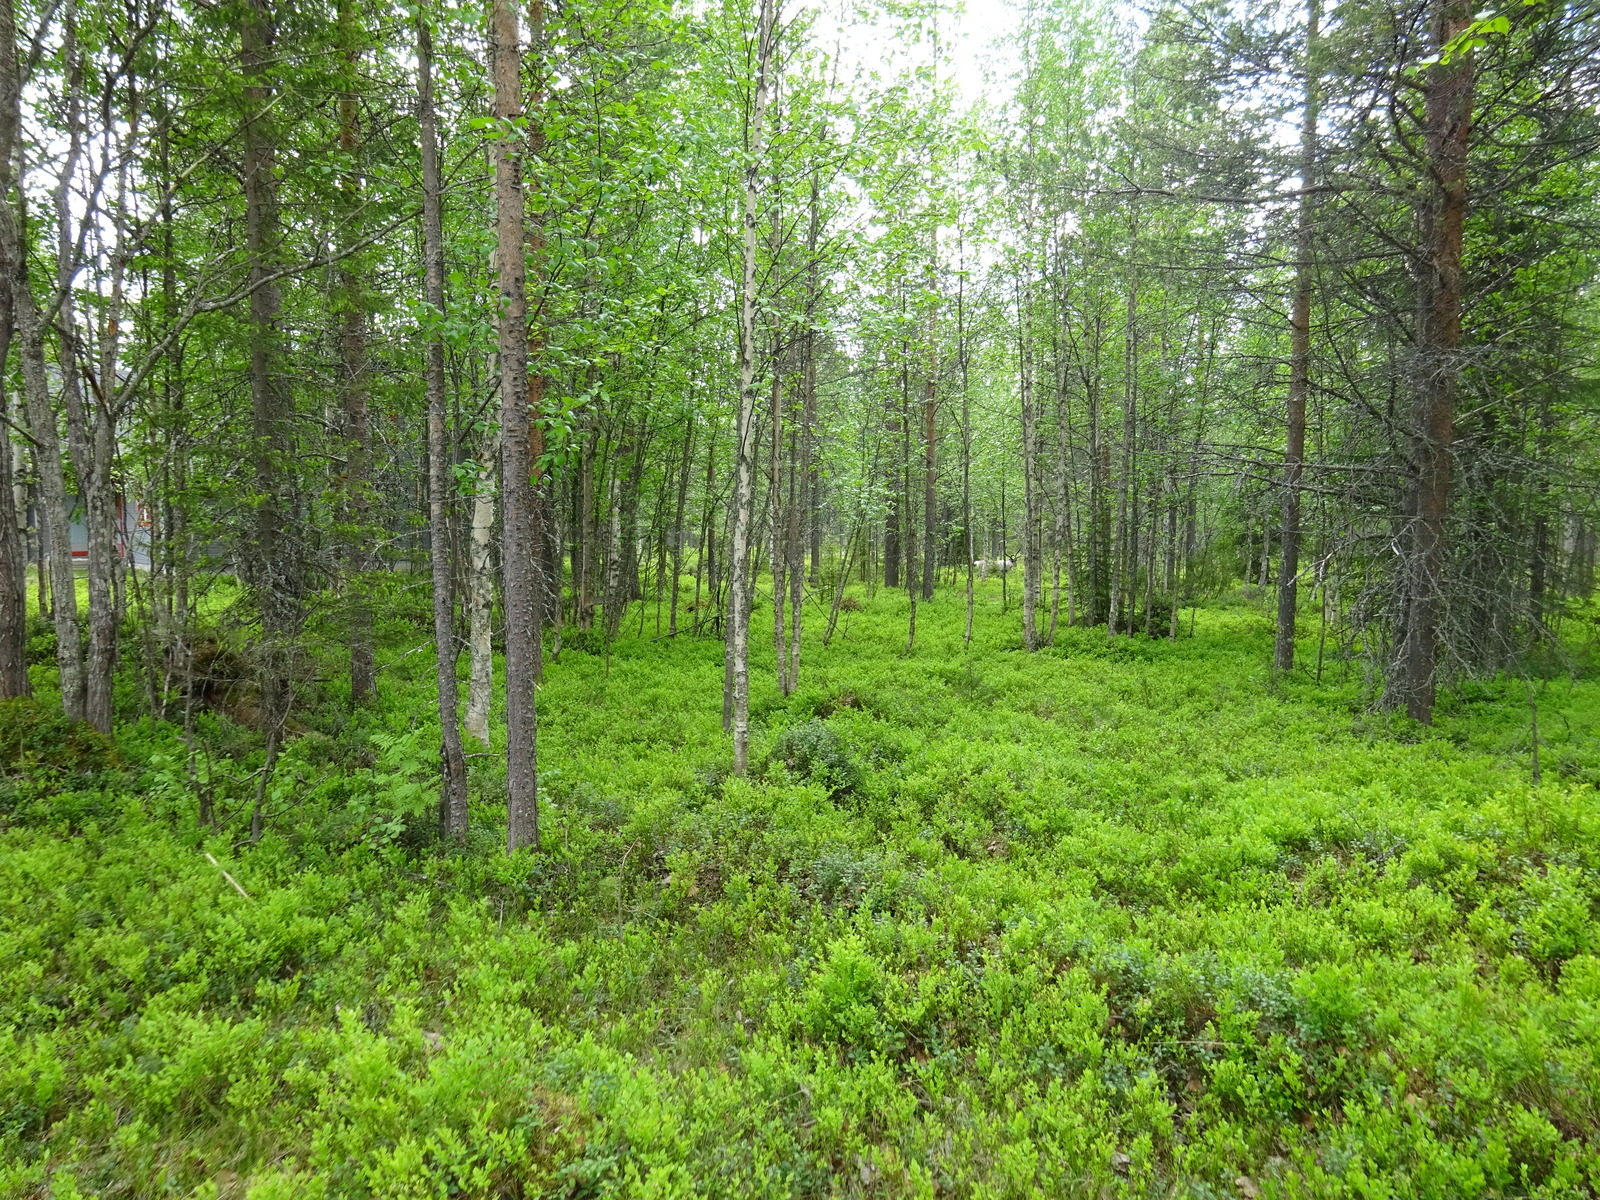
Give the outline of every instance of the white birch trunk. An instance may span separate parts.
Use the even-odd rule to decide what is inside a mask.
[[[493,591],[493,568],[492,551],[495,534],[495,498],[494,467],[500,455],[500,440],[497,433],[487,439],[479,454],[472,516],[468,597],[470,676],[468,701],[464,721],[465,731],[485,748],[489,746],[489,721],[493,690],[492,623]]]
[[[730,655],[735,774],[743,775],[747,769],[749,738],[749,608],[748,599],[749,545],[753,522],[753,441],[757,398],[755,372],[755,330],[757,295],[757,224],[760,194],[762,137],[767,98],[767,72],[771,54],[774,16],[774,0],[761,0],[757,37],[757,67],[747,150],[743,220],[743,271],[740,332],[740,397],[736,429],[736,477],[734,516],[730,552]]]

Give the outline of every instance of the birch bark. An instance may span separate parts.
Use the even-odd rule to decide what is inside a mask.
[[[494,0],[492,11],[494,107],[498,135],[494,147],[498,271],[502,489],[502,564],[505,622],[507,722],[508,852],[539,845],[536,763],[535,655],[537,643],[528,374],[528,352],[523,167],[520,124],[523,116],[521,79],[522,57],[519,22],[509,0]]]
[[[768,97],[768,69],[773,48],[774,0],[761,0],[756,41],[756,70],[748,130],[743,208],[742,281],[740,315],[740,395],[736,426],[736,466],[734,516],[730,552],[730,614],[731,718],[734,746],[734,773],[744,775],[748,765],[749,733],[749,632],[748,575],[751,567],[749,548],[753,523],[755,414],[758,397],[756,373],[757,231],[760,198],[763,125]]]

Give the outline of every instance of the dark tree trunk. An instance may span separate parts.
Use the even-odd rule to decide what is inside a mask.
[[[246,238],[249,279],[249,374],[253,427],[252,461],[256,495],[255,539],[249,576],[260,606],[263,634],[261,645],[261,707],[267,735],[267,758],[252,824],[252,839],[261,834],[261,796],[275,764],[282,728],[291,704],[290,684],[293,644],[298,629],[302,581],[300,548],[293,524],[293,452],[292,401],[282,360],[281,297],[275,274],[281,255],[275,133],[270,115],[275,96],[270,74],[275,64],[275,32],[269,0],[249,0],[241,27],[241,69],[246,82],[241,168],[246,207]]]
[[[1421,222],[1421,281],[1412,422],[1414,477],[1404,597],[1405,613],[1397,694],[1412,719],[1431,724],[1436,686],[1438,624],[1443,597],[1447,547],[1445,525],[1450,495],[1463,288],[1461,260],[1467,205],[1467,159],[1474,90],[1474,69],[1471,54],[1457,54],[1451,61],[1429,67],[1426,89],[1424,127],[1429,183]],[[1434,17],[1437,45],[1446,46],[1471,22],[1471,11],[1458,3],[1444,3]]]
[[[1312,187],[1316,176],[1318,95],[1315,59],[1319,29],[1320,0],[1311,0],[1308,13],[1305,52],[1305,86],[1300,173],[1301,185],[1295,243],[1295,287],[1290,316],[1290,373],[1287,408],[1280,579],[1278,590],[1274,669],[1285,673],[1294,667],[1301,528],[1301,480],[1305,455],[1306,403],[1309,384],[1311,303],[1313,287],[1312,257],[1314,232]]]
[[[359,239],[360,175],[354,164],[358,151],[360,110],[356,90],[361,46],[355,0],[340,0],[338,14],[339,32],[345,77],[338,103],[340,149],[352,165],[342,180],[341,202],[345,248],[339,271],[341,386],[345,426],[345,471],[344,475],[346,604],[352,704],[363,705],[373,700],[376,684],[376,668],[372,636],[372,613],[364,577],[370,567],[368,549],[368,469],[369,449],[366,328],[363,264],[352,248]]]
[[[431,541],[432,610],[435,644],[436,687],[441,723],[441,829],[446,838],[464,838],[468,831],[467,776],[457,716],[456,644],[453,624],[451,546],[447,500],[451,486],[445,418],[445,352],[440,331],[431,323],[426,334],[426,377],[428,423],[429,514]],[[431,29],[427,12],[420,10],[417,16],[418,97],[423,193],[423,243],[425,299],[435,316],[444,314],[444,251],[441,196],[442,188],[433,97]]]

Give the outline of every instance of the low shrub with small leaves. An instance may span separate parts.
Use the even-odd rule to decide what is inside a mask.
[[[815,719],[784,729],[775,739],[768,757],[768,764],[780,764],[796,777],[818,784],[835,796],[854,791],[861,784],[862,772],[843,740],[832,726],[825,721]]]
[[[0,767],[10,774],[22,777],[89,778],[109,770],[116,761],[112,743],[85,723],[69,721],[58,707],[46,705],[32,698],[0,699]]]
[[[540,692],[540,850],[504,853],[504,762],[471,758],[471,835],[460,845],[436,840],[437,734],[425,624],[380,621],[380,698],[353,710],[330,667],[303,704],[270,779],[259,733],[214,710],[197,719],[193,753],[173,725],[133,719],[118,728],[117,754],[37,701],[0,704],[0,754],[12,800],[0,805],[0,1197],[735,1197],[1544,1198],[1594,1196],[1600,1184],[1600,684],[1567,677],[1540,692],[1542,784],[1531,783],[1527,687],[1489,681],[1443,695],[1434,729],[1371,713],[1361,675],[1330,654],[1322,678],[1271,675],[1271,626],[1248,594],[1199,613],[1177,643],[1062,627],[1053,646],[1028,655],[994,579],[983,585],[970,649],[959,592],[918,606],[916,646],[907,654],[905,597],[884,593],[825,649],[808,639],[799,689],[785,697],[759,654],[752,665],[755,768],[736,776],[721,721],[722,645],[710,639],[617,639],[609,659],[581,653],[547,665]],[[259,789],[265,833],[248,839]]]

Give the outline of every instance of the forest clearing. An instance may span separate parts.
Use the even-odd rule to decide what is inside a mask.
[[[1600,1196],[1600,290],[1600,7],[1575,0],[677,0],[0,0],[0,1200],[489,1200],[663,1197],[1512,1200]]]

